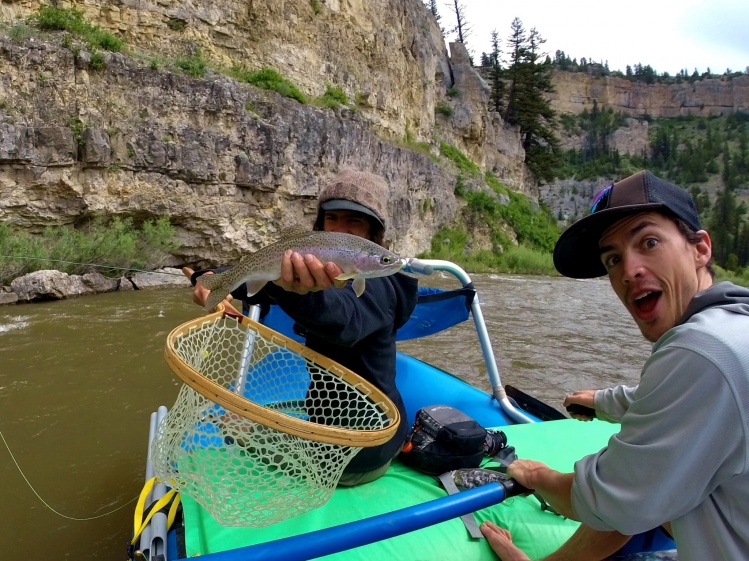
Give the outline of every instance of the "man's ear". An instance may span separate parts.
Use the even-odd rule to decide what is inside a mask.
[[[708,233],[704,230],[701,230],[696,233],[702,236],[702,240],[695,245],[695,257],[696,265],[700,268],[707,266],[712,256],[712,244]]]

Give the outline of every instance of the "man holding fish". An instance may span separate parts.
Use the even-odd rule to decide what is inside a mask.
[[[382,246],[387,223],[388,186],[382,177],[358,170],[344,169],[319,193],[318,211],[312,232],[300,230],[283,232],[281,240],[244,258],[237,266],[220,273],[192,274],[193,283],[197,278],[192,300],[210,310],[229,293],[252,304],[277,304],[296,322],[295,329],[304,334],[308,347],[347,367],[374,384],[390,398],[400,412],[401,422],[394,437],[382,446],[362,449],[347,466],[339,485],[349,486],[367,483],[376,479],[386,472],[392,459],[399,453],[407,431],[405,407],[395,383],[395,331],[407,322],[417,303],[417,279],[399,272],[403,260]]]

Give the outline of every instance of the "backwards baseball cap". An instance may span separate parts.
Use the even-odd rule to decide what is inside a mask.
[[[318,199],[319,207],[323,210],[349,210],[359,212],[374,217],[384,229],[387,222],[387,207],[389,192],[387,184],[382,177],[371,173],[352,169],[344,169],[334,177],[330,184],[323,188]]]
[[[573,278],[592,278],[606,275],[607,272],[600,258],[599,241],[604,232],[615,223],[626,216],[652,210],[666,212],[682,220],[694,231],[701,230],[697,209],[690,194],[681,188],[655,176],[650,171],[641,171],[603,189],[594,197],[590,215],[579,220],[567,229],[560,237],[555,246],[553,257],[555,266],[562,275]]]

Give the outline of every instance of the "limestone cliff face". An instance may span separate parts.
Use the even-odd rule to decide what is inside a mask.
[[[595,101],[601,109],[610,109],[628,116],[625,126],[614,132],[609,140],[610,147],[622,154],[639,155],[648,153],[650,146],[648,131],[648,123],[643,117],[647,115],[654,118],[666,118],[684,116],[715,116],[732,114],[738,111],[749,111],[749,74],[730,78],[724,77],[700,80],[693,83],[667,84],[647,84],[611,76],[595,76],[580,72],[555,71],[552,78],[556,92],[549,95],[552,108],[559,114],[570,113],[576,115],[593,108]],[[561,132],[562,149],[580,149],[584,143],[581,136],[570,136]],[[561,190],[565,187],[562,182],[557,185]]]
[[[557,112],[577,114],[592,109],[594,100],[602,107],[636,117],[647,115],[656,118],[687,116],[701,116],[726,115],[739,111],[749,111],[749,74],[731,78],[723,77],[698,80],[693,83],[685,82],[678,84],[647,84],[613,76],[599,77],[577,72],[555,71],[552,79],[557,92],[550,95],[552,106]]]
[[[179,228],[182,244],[180,259],[188,261],[232,259],[273,239],[281,229],[298,224],[310,225],[315,214],[318,189],[342,166],[351,165],[381,173],[391,184],[392,225],[389,234],[401,252],[412,253],[424,247],[439,224],[449,221],[456,211],[452,177],[423,154],[396,147],[377,138],[359,116],[348,110],[333,111],[316,108],[216,75],[201,80],[135,65],[125,55],[109,55],[105,72],[90,72],[76,68],[71,51],[42,45],[35,49],[2,44],[0,53],[4,55],[3,90],[19,94],[19,104],[12,102],[12,116],[0,124],[0,218],[37,230],[47,224],[70,223],[96,212],[142,216],[168,215]],[[20,109],[32,119],[12,119]],[[19,105],[30,86],[29,105]],[[55,76],[39,83],[38,76]]]
[[[126,39],[130,54],[105,54],[106,68],[93,72],[87,51],[65,46],[59,35],[22,41],[0,40],[0,219],[36,230],[46,225],[70,223],[100,211],[144,217],[167,214],[178,227],[182,249],[175,261],[223,261],[272,241],[285,226],[311,223],[318,189],[343,166],[351,165],[383,174],[391,185],[392,225],[388,232],[396,250],[409,255],[427,249],[433,232],[456,216],[455,172],[415,151],[400,147],[405,136],[431,143],[435,154],[438,140],[453,143],[512,188],[537,195],[525,166],[517,131],[506,127],[498,115],[487,112],[487,87],[470,66],[462,45],[452,45],[449,57],[436,21],[419,0],[346,1],[272,0],[157,0],[90,0],[57,4],[83,11],[87,20]],[[174,57],[199,50],[215,69],[239,64],[253,70],[270,65],[312,97],[324,93],[328,83],[342,88],[357,105],[357,111],[321,109],[237,82],[216,71],[198,79],[149,64],[149,56]],[[41,2],[19,0],[0,4],[1,19],[8,24],[35,13]],[[454,117],[435,119],[435,105],[448,102],[454,109]],[[448,99],[444,93],[454,85],[460,95]]]

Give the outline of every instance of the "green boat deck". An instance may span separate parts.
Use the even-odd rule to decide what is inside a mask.
[[[419,473],[395,461],[385,476],[372,483],[355,488],[338,488],[325,506],[266,528],[225,527],[218,524],[202,507],[189,497],[183,497],[186,532],[185,538],[187,556],[203,555],[306,533],[411,506],[445,496],[446,492],[434,478]],[[427,528],[379,542],[324,557],[328,561],[370,561],[374,559],[397,559],[401,561],[444,561],[497,560],[485,540],[471,539],[460,519],[453,519]],[[575,461],[604,447],[610,436],[618,430],[618,425],[599,421],[583,422],[570,419],[533,424],[523,424],[501,427],[519,457],[541,461],[560,471],[571,471]],[[573,533],[579,524],[547,511],[542,511],[537,498],[531,497],[513,497],[503,503],[475,512],[477,523],[490,520],[511,531],[515,543],[532,558],[539,558],[553,551]]]

